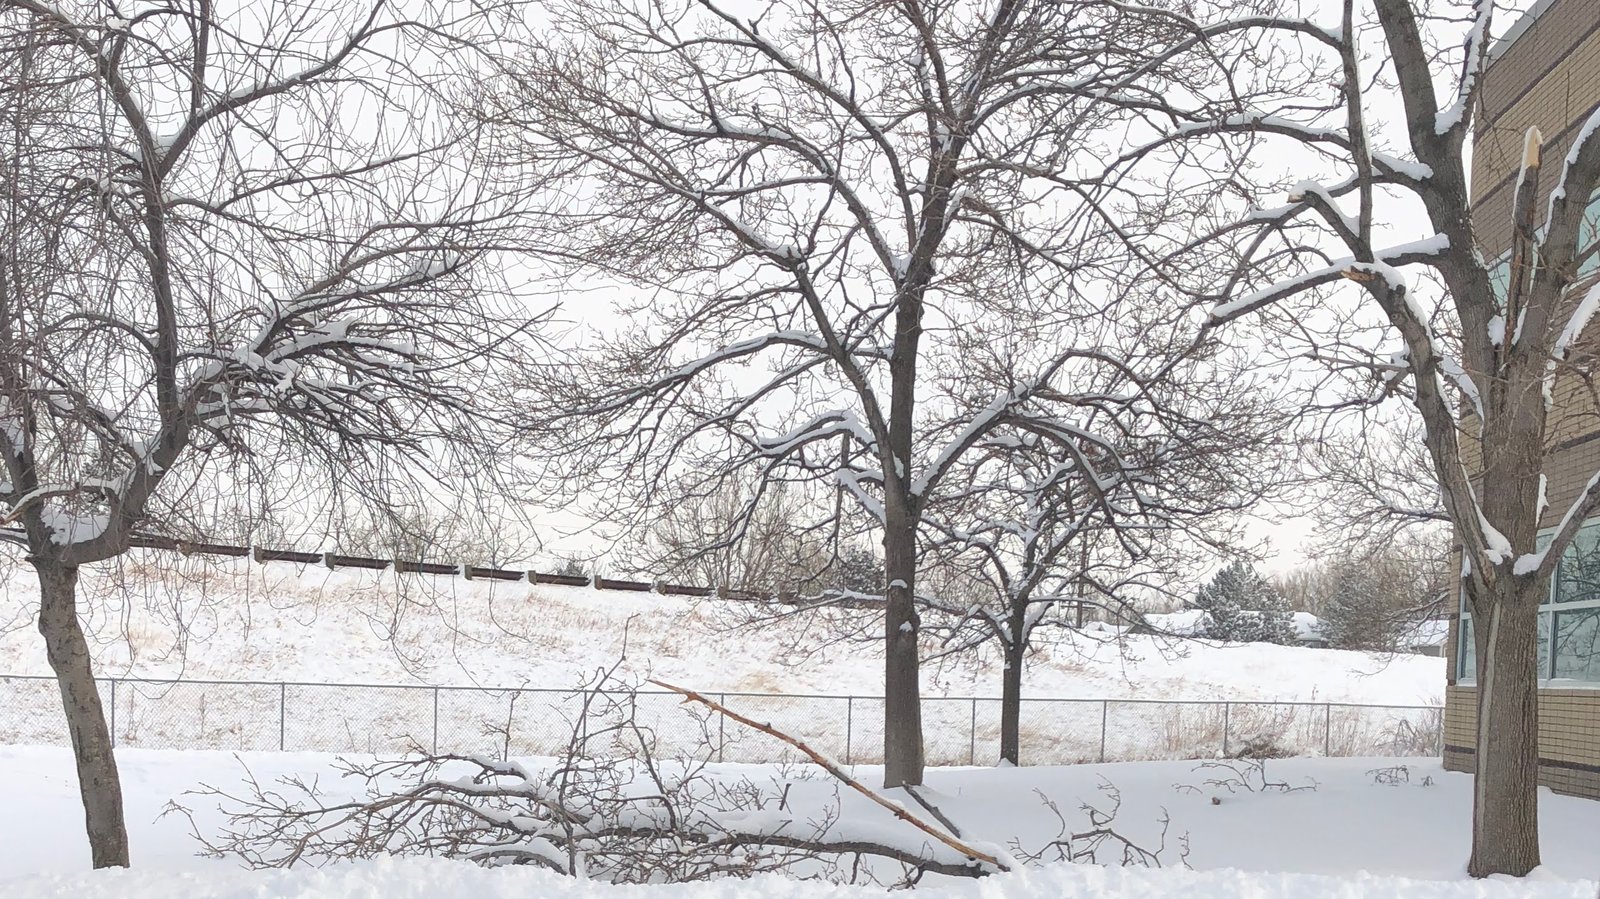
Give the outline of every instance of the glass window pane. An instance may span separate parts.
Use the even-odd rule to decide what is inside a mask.
[[[1600,683],[1600,609],[1586,609],[1577,611],[1558,613],[1556,621],[1555,646],[1555,678]]]
[[[1585,215],[1580,228],[1578,248],[1580,254],[1594,245],[1600,235],[1600,191],[1591,199],[1585,211]],[[1600,256],[1591,256],[1580,263],[1578,273],[1581,278],[1600,270]]]
[[[1600,525],[1589,525],[1580,530],[1572,545],[1563,556],[1558,567],[1555,601],[1559,603],[1600,600]]]
[[[1476,652],[1473,619],[1464,614],[1460,620],[1457,682],[1468,683],[1476,680]],[[1542,680],[1551,677],[1551,612],[1543,612],[1538,615],[1537,636],[1537,677]],[[1600,609],[1583,611],[1577,614],[1595,613],[1600,615]],[[1595,665],[1600,671],[1600,661]]]
[[[1539,613],[1537,628],[1537,654],[1538,678],[1545,679],[1551,677],[1551,626],[1552,612]]]
[[[1546,553],[1554,535],[1554,531],[1536,535],[1535,548],[1537,552]],[[1559,563],[1557,571],[1552,577],[1548,589],[1550,595],[1543,600],[1545,604],[1553,602],[1559,575]]]

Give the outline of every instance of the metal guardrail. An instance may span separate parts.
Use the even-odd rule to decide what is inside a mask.
[[[563,752],[579,709],[579,692],[565,689],[105,678],[98,681],[117,746],[154,749],[390,753],[416,748],[508,756],[549,756]],[[1442,752],[1442,711],[1439,707],[1300,702],[1205,702],[1132,699],[1023,699],[1020,754],[1025,765],[1197,758],[1238,755],[1435,756]],[[726,692],[709,694],[743,714],[762,719],[848,764],[881,763],[884,703],[880,697]],[[629,693],[639,722],[654,732],[658,756],[694,756],[712,744],[723,762],[771,763],[796,759],[792,750],[767,736],[738,733],[664,690]],[[998,759],[1000,700],[982,697],[928,697],[922,700],[927,759],[933,765],[991,764]],[[0,676],[0,743],[68,745],[55,680],[47,676]]]

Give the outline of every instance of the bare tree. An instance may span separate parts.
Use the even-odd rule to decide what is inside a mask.
[[[748,498],[756,485],[738,480],[727,480],[706,497],[687,497],[673,507],[663,508],[641,534],[629,565],[647,578],[662,578],[685,583],[767,593],[822,590],[824,578],[839,567],[838,554],[828,538],[831,534],[804,530],[805,523],[814,517],[803,509],[809,500],[798,486],[780,485],[769,490],[755,509],[747,511]]]
[[[1150,55],[1176,32],[1158,16],[1133,21],[1107,4],[1004,0],[954,7],[928,0],[770,3],[757,18],[713,0],[555,3],[512,67],[514,88],[485,99],[485,115],[520,135],[514,158],[551,178],[544,252],[566,277],[609,279],[639,298],[625,305],[623,334],[584,336],[592,351],[537,386],[550,405],[535,411],[562,450],[559,472],[592,471],[581,487],[607,485],[629,495],[613,505],[636,515],[753,470],[757,484],[742,513],[749,518],[776,483],[801,482],[836,491],[842,500],[806,529],[865,515],[882,535],[885,589],[885,778],[888,785],[919,784],[923,776],[916,592],[919,523],[959,459],[1004,426],[1063,436],[1072,426],[1056,397],[1062,370],[1085,353],[1062,337],[1061,320],[1084,310],[1063,297],[1120,297],[1128,255],[1121,240],[1167,217],[1190,216],[1211,188],[1175,185],[1137,196],[1095,180],[1111,117],[1135,114],[1100,101],[1108,89],[1149,98],[1207,68],[1149,65]],[[980,352],[1008,362],[1009,380],[972,378],[969,365]]]
[[[221,9],[204,0],[143,4],[125,16],[101,3],[6,0],[0,4],[0,112],[5,195],[0,200],[0,458],[8,538],[25,547],[42,591],[38,623],[65,707],[95,867],[128,865],[129,858],[117,767],[79,616],[78,569],[123,554],[136,531],[183,524],[185,507],[212,475],[237,488],[252,465],[286,463],[306,477],[320,467],[380,503],[410,459],[453,465],[449,452],[495,417],[490,371],[513,358],[529,316],[494,301],[492,269],[480,264],[503,242],[509,207],[497,188],[469,171],[473,131],[446,124],[440,113],[473,26],[447,9],[411,4],[416,20],[375,5],[296,0]]]
[[[1353,421],[1320,429],[1306,447],[1304,461],[1306,507],[1313,512],[1319,554],[1356,555],[1369,551],[1378,553],[1395,544],[1420,541],[1431,545],[1441,542],[1437,537],[1448,528],[1448,518],[1423,438],[1423,429],[1413,414],[1386,417],[1363,415]]]
[[[1423,533],[1380,546],[1351,544],[1340,550],[1321,551],[1315,560],[1274,579],[1294,607],[1321,616],[1325,636],[1333,648],[1388,652],[1406,651],[1422,623],[1448,610],[1455,595],[1455,575],[1451,570],[1449,545],[1443,533]]]
[[[1229,97],[1171,98],[1160,107],[1163,135],[1124,154],[1112,167],[1137,166],[1177,147],[1283,146],[1297,169],[1286,203],[1270,207],[1261,192],[1248,193],[1259,204],[1227,222],[1194,245],[1203,256],[1238,260],[1197,294],[1218,324],[1256,313],[1280,318],[1337,350],[1321,357],[1342,370],[1369,377],[1373,401],[1397,395],[1412,403],[1423,427],[1420,437],[1461,551],[1467,609],[1476,625],[1478,729],[1471,874],[1525,874],[1538,865],[1536,612],[1559,560],[1586,519],[1600,510],[1600,472],[1571,497],[1548,497],[1540,468],[1564,418],[1589,407],[1586,358],[1580,354],[1600,293],[1582,288],[1596,249],[1584,213],[1600,179],[1600,113],[1564,139],[1558,162],[1550,167],[1537,129],[1517,137],[1522,162],[1509,212],[1515,223],[1509,254],[1499,269],[1483,248],[1496,246],[1494,213],[1479,214],[1469,189],[1468,148],[1492,40],[1493,0],[1345,0],[1319,24],[1297,17],[1298,4],[1263,1],[1241,15],[1232,4],[1186,11],[1140,9],[1167,18],[1191,33],[1172,53],[1214,52],[1217,41],[1251,34],[1257,54],[1229,57],[1230,70],[1241,84],[1273,84],[1287,71],[1321,70],[1321,92],[1299,89],[1275,102],[1258,91],[1248,104]],[[1317,314],[1350,296],[1399,346],[1390,349],[1320,333],[1328,319]],[[1392,97],[1403,107],[1404,130],[1390,141],[1374,108]],[[1545,546],[1536,537],[1551,498],[1554,534]],[[1280,274],[1285,259],[1302,267],[1293,278]]]
[[[446,561],[499,568],[530,556],[537,547],[528,529],[518,527],[519,511],[501,497],[468,497],[449,509],[395,502],[375,509],[355,508],[332,520],[326,541],[343,553],[412,561]]]
[[[1253,506],[1273,485],[1276,414],[1270,391],[1218,356],[1218,348],[1187,344],[1191,358],[1166,358],[1183,341],[1153,341],[1150,328],[1137,328],[1132,343],[1077,360],[1061,377],[1051,408],[1072,427],[1042,431],[1025,415],[996,428],[955,466],[949,478],[952,492],[924,516],[931,564],[967,568],[976,590],[919,590],[919,604],[931,611],[929,630],[944,637],[941,654],[966,652],[980,645],[998,644],[1003,659],[1000,758],[1019,764],[1021,698],[1024,666],[1037,634],[1052,628],[1082,629],[1086,608],[1107,610],[1117,619],[1138,620],[1135,603],[1166,594],[1203,552],[1225,549],[1238,537],[1238,513]]]

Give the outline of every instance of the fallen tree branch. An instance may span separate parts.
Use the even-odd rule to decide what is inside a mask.
[[[837,763],[799,739],[778,730],[770,725],[748,718],[697,692],[656,679],[650,679],[648,683],[684,696],[685,700],[701,704],[723,716],[780,740],[800,751],[840,782],[860,793],[889,812],[898,819],[915,827],[950,848],[970,859],[990,865],[1003,873],[1011,868],[995,856],[978,850],[940,831],[902,807],[888,800],[850,775]]]
[[[910,887],[927,874],[981,878],[1005,869],[965,847],[914,837],[881,841],[853,831],[834,834],[843,787],[829,783],[832,795],[790,805],[789,785],[770,790],[747,778],[714,776],[706,769],[716,751],[714,718],[693,714],[701,730],[701,753],[693,759],[657,759],[655,731],[639,722],[635,693],[605,689],[615,681],[615,665],[581,689],[581,712],[569,719],[570,737],[564,753],[536,766],[469,753],[425,753],[362,764],[340,762],[341,772],[365,783],[354,797],[324,791],[317,778],[286,777],[273,786],[262,785],[246,772],[246,789],[234,793],[204,785],[197,793],[215,801],[228,820],[221,828],[199,828],[187,808],[175,803],[168,809],[186,817],[208,855],[236,857],[254,869],[396,855],[420,855],[464,859],[484,865],[536,865],[569,876],[613,883],[674,883],[782,872],[839,883]]]
[[[917,791],[917,787],[909,784],[901,788],[925,810],[932,815],[956,838],[962,838],[963,834],[954,822],[939,809],[936,805],[925,798]]]

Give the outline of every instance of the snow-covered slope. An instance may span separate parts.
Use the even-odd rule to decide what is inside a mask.
[[[84,572],[98,671],[116,676],[569,688],[626,654],[625,669],[712,691],[866,694],[881,693],[882,663],[870,621],[859,640],[828,644],[814,616],[798,616],[759,631],[734,626],[750,611],[744,604],[615,591],[326,568],[285,563],[258,565],[232,560],[188,559],[174,572],[172,555],[133,555],[116,567]],[[1382,658],[1356,653],[1263,645],[1226,646],[1134,636],[1119,644],[1081,635],[1042,648],[1033,657],[1024,687],[1027,697],[1319,701],[1406,705],[1439,703],[1445,682],[1442,659],[1413,656]],[[35,598],[30,570],[20,566],[0,579],[0,621],[12,624],[0,636],[0,674],[47,674],[49,670],[31,620]],[[993,657],[928,666],[928,696],[996,696],[1001,668]]]

